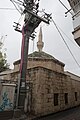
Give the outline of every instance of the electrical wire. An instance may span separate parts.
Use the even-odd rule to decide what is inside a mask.
[[[58,27],[54,20],[52,18],[52,21],[56,28],[62,39],[68,49],[74,60],[80,69],[80,65],[77,61],[69,47],[65,40]]]
[[[10,0],[13,4],[17,11],[21,14],[21,13],[15,4],[13,0]]]
[[[65,6],[67,5],[63,5],[65,4],[60,0],[58,1],[65,7],[67,11],[66,14],[69,12],[70,12],[72,16],[76,16],[72,14],[74,13],[71,12],[72,9],[75,10],[75,8],[80,4],[80,0],[76,5],[73,5],[75,6],[68,10],[69,9]],[[72,0],[71,4],[73,2]]]
[[[0,8],[0,10],[15,10],[17,9],[11,8]]]
[[[23,6],[24,3],[18,0],[17,1],[13,0],[14,3],[16,3],[17,5],[20,5]],[[12,1],[12,0],[9,0]],[[18,2],[17,2],[18,1]]]
[[[58,27],[67,38],[77,47],[77,46],[69,37],[57,24]]]
[[[19,19],[18,22],[20,25],[20,21],[21,22],[23,18],[23,14],[22,14]]]
[[[18,1],[23,4],[25,3],[20,0],[16,0]]]
[[[71,8],[70,10],[65,6],[67,5],[63,5],[65,4],[60,0],[59,1],[67,11],[69,11],[72,16],[74,14],[71,12]]]

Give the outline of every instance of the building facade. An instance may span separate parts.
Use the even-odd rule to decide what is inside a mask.
[[[74,14],[72,17],[73,19],[73,25],[74,31],[72,32],[74,36],[74,38],[78,45],[80,46],[80,0],[68,0],[68,1],[70,5],[72,10],[73,10]]]

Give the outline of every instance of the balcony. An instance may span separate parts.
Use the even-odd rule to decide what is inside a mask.
[[[72,32],[74,36],[74,39],[79,46],[80,46],[80,27],[79,25],[76,29],[75,28],[73,32]]]

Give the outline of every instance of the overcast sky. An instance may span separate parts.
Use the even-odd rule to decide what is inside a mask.
[[[9,64],[10,64],[11,68],[13,67],[12,64],[15,61],[19,59],[20,59],[21,45],[22,38],[21,34],[15,31],[14,32],[13,24],[14,26],[14,22],[18,22],[19,18],[20,18],[20,14],[15,10],[6,10],[0,9],[0,37],[3,36],[5,37],[4,43],[4,47],[7,48],[7,52],[6,50],[7,55],[7,59]],[[42,23],[43,36],[44,46],[43,50],[48,53],[52,55],[57,59],[61,61],[65,64],[65,70],[68,71],[69,71],[75,74],[80,75],[80,68],[76,63],[70,53],[60,36],[55,27],[53,23],[52,23],[49,25],[44,24]],[[73,38],[72,32],[73,30],[72,17],[69,13],[67,17],[65,17],[65,15],[66,9],[62,6],[58,0],[41,0],[40,3],[40,9],[42,9],[42,8],[46,10],[46,12],[51,13],[52,13],[52,16],[58,26],[63,30],[65,34],[62,32],[63,36],[69,47],[76,59],[79,64],[80,64],[80,49],[78,45],[75,42]],[[0,0],[0,8],[14,8],[13,4],[9,1],[11,0]],[[33,51],[37,50],[36,43],[38,39],[37,37],[36,37],[34,41],[34,50],[33,47],[33,43],[30,39],[29,49],[29,53],[33,52]],[[68,3],[67,0],[62,0],[63,4],[64,3],[69,9],[70,7]],[[37,30],[37,36],[38,36],[39,31],[39,27]],[[68,39],[65,35],[66,34],[70,39]],[[7,35],[7,37],[4,36]]]

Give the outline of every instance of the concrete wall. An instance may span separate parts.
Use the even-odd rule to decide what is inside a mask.
[[[79,38],[80,38],[80,27],[78,30],[74,32],[74,38],[75,40]]]
[[[80,9],[80,4],[78,4],[79,2],[79,0],[68,0],[68,2],[69,2],[72,9],[73,9],[74,13],[78,12]],[[75,8],[75,9],[74,10],[74,8]]]
[[[75,19],[73,21],[73,25],[74,29],[78,27],[79,25],[80,27],[80,14],[77,18],[76,16]]]

